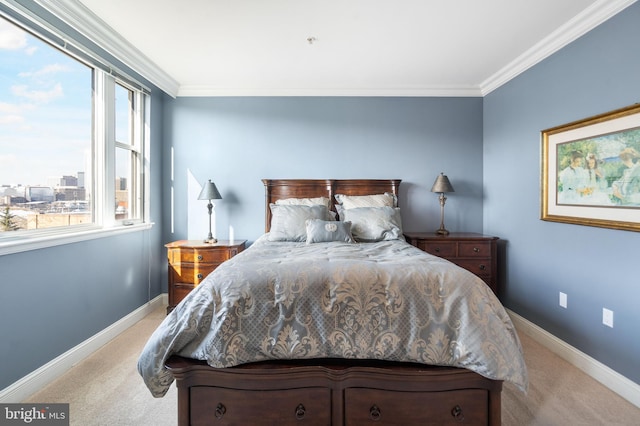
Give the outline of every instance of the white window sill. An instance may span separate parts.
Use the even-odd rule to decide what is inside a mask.
[[[10,254],[62,245],[117,235],[127,233],[146,230],[152,227],[154,223],[142,223],[130,225],[107,228],[93,228],[75,232],[67,233],[58,233],[46,235],[19,237],[14,239],[8,238],[5,240],[0,239],[0,256]]]

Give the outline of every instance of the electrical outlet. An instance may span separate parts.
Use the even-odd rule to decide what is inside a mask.
[[[559,295],[559,305],[564,308],[567,308],[567,294],[562,292],[560,292]]]
[[[613,311],[606,308],[603,308],[603,324],[613,328],[614,315]]]

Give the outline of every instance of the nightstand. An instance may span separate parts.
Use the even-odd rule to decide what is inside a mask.
[[[168,289],[169,297],[167,313],[174,309],[177,304],[210,273],[214,270],[223,262],[231,258],[245,249],[245,240],[231,242],[222,240],[211,244],[198,240],[181,240],[166,244],[168,251]]]
[[[497,269],[497,243],[498,237],[472,233],[451,233],[447,235],[438,235],[434,233],[414,232],[406,232],[405,237],[408,242],[426,252],[446,259],[468,270],[483,279],[496,295],[498,294]]]

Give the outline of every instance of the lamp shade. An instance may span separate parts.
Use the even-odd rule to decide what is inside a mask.
[[[453,187],[450,182],[447,176],[441,173],[436,179],[431,189],[431,192],[442,193],[455,192]]]
[[[205,183],[198,197],[199,200],[203,200],[222,199],[222,198],[214,183],[209,179],[207,183]]]

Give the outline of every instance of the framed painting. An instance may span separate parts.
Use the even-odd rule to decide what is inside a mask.
[[[640,103],[610,112],[542,131],[542,207],[541,216],[542,220],[635,231],[640,231]]]

